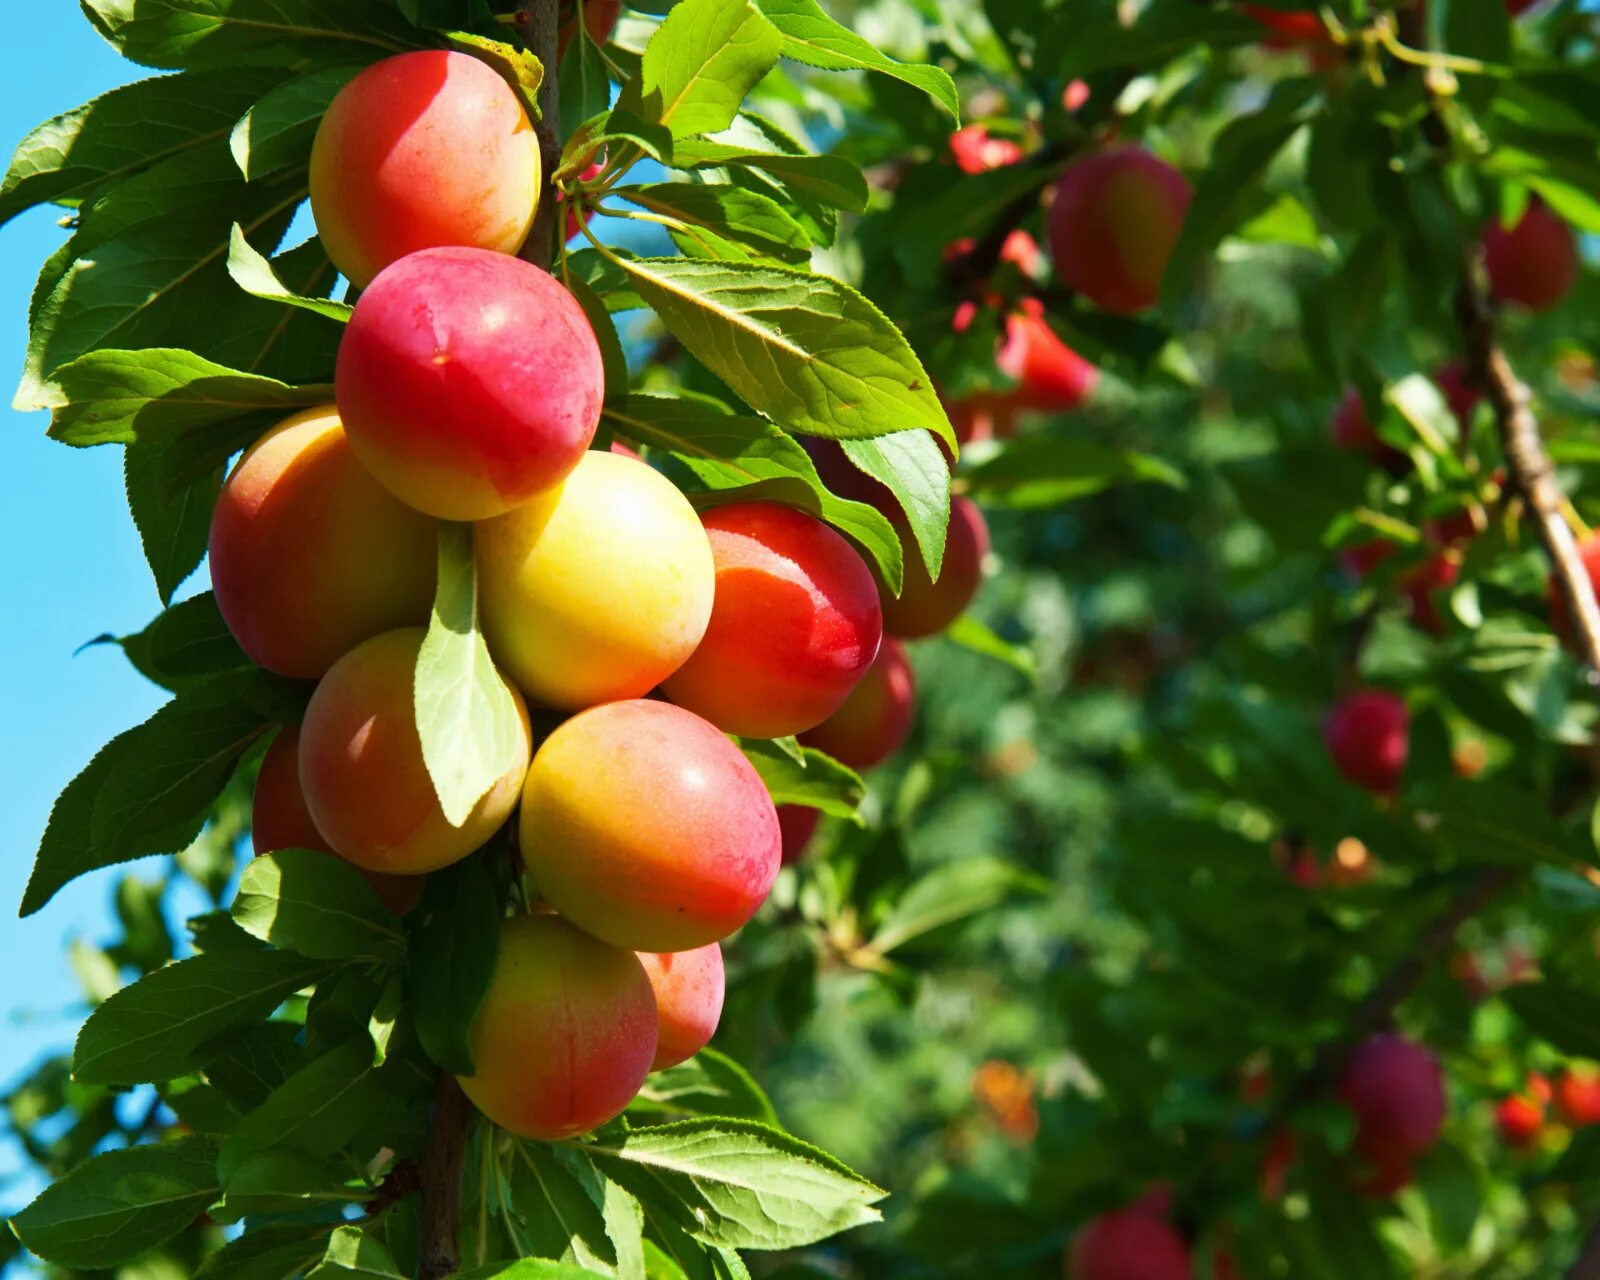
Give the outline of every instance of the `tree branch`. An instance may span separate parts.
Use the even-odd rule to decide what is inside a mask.
[[[554,256],[554,234],[559,222],[557,204],[551,180],[560,163],[558,54],[559,0],[532,0],[513,14],[514,26],[524,46],[539,59],[543,68],[543,77],[538,93],[540,117],[535,123],[541,161],[541,180],[535,219],[520,256],[536,265],[548,268]],[[577,25],[581,26],[582,17],[580,0]]]
[[[453,1075],[441,1069],[437,1074],[435,1096],[427,1137],[420,1161],[421,1214],[418,1280],[441,1280],[454,1274],[460,1267],[459,1228],[462,1172],[471,1115],[469,1102]]]
[[[1481,266],[1476,249],[1468,247],[1462,283],[1455,302],[1464,342],[1467,383],[1481,391],[1493,410],[1512,483],[1527,501],[1581,654],[1588,667],[1586,675],[1591,686],[1600,681],[1600,607],[1565,514],[1565,500],[1531,408],[1531,393],[1515,374],[1499,344],[1495,314],[1481,280]]]
[[[1565,1280],[1600,1280],[1600,1220],[1589,1229],[1578,1256],[1564,1274]]]

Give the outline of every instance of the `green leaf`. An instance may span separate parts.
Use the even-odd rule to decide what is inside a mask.
[[[1170,315],[1190,287],[1191,275],[1197,263],[1238,226],[1269,165],[1306,123],[1305,108],[1315,89],[1309,82],[1291,82],[1260,111],[1234,120],[1222,130],[1202,171],[1162,281],[1161,306]]]
[[[422,904],[412,916],[421,918],[413,945],[413,1007],[418,1037],[426,1053],[436,1064],[458,1075],[470,1075],[474,1071],[467,1031],[489,986],[497,955],[502,915],[490,877],[481,859],[466,859],[429,876]]]
[[[1428,829],[1433,832],[1441,848],[1462,862],[1523,864],[1542,861],[1564,866],[1593,857],[1584,842],[1547,811],[1530,790],[1499,779],[1438,778],[1419,786],[1406,796],[1410,806],[1427,814]]]
[[[393,916],[354,867],[334,856],[315,850],[296,849],[266,852],[252,860],[244,870],[231,914],[234,920],[250,934],[272,944],[312,958],[340,959],[364,957],[386,962],[399,959],[405,944]]]
[[[95,798],[91,835],[100,848],[122,847],[140,852],[163,852],[167,833],[203,814],[220,793],[244,753],[271,725],[251,694],[253,684],[271,688],[269,681],[252,673],[244,677],[218,677],[186,688],[130,734],[130,746],[112,763]]]
[[[322,61],[360,57],[368,61],[417,45],[417,35],[388,0],[79,0],[87,17],[125,58],[152,67],[189,68],[258,64],[289,65],[309,58]]]
[[[457,1274],[456,1280],[607,1280],[597,1273],[572,1265],[539,1259],[527,1258],[507,1265],[499,1263],[484,1267],[475,1267]]]
[[[129,508],[162,603],[168,605],[177,589],[199,565],[206,554],[212,510],[223,482],[220,469],[198,478],[171,492],[158,448],[134,444],[126,448],[124,462],[125,489]]]
[[[232,228],[227,263],[228,276],[245,292],[256,297],[304,309],[339,323],[346,323],[354,309],[352,304],[325,298],[299,296],[282,281],[270,260],[255,250],[249,243],[242,229],[236,223]]]
[[[170,606],[139,632],[118,640],[131,664],[146,677],[170,691],[207,678],[246,667],[250,663],[222,619],[210,590]]]
[[[851,287],[831,278],[764,264],[661,258],[620,261],[635,288],[684,346],[756,410],[787,428],[830,437],[860,439],[916,428],[931,430],[954,446],[953,432],[927,374],[901,333],[874,305]]]
[[[244,1160],[229,1178],[224,1196],[210,1212],[215,1221],[225,1224],[255,1216],[323,1212],[361,1198],[365,1189],[343,1158],[318,1159],[282,1150],[257,1154]]]
[[[776,65],[784,39],[749,0],[679,0],[645,46],[638,74],[624,86],[616,105],[620,110],[666,126],[675,140],[724,129],[734,120],[747,93]]]
[[[45,390],[39,406],[52,409],[51,437],[71,446],[87,446],[108,443],[162,443],[194,430],[256,411],[284,412],[333,401],[333,387],[322,384],[296,388],[271,378],[227,368],[180,349],[152,348],[138,351],[102,350],[83,355],[56,371],[52,385]]]
[[[993,908],[1010,897],[1020,894],[1043,894],[1048,892],[1048,883],[1009,862],[995,858],[981,857],[960,860],[940,867],[921,877],[895,899],[893,907],[872,939],[872,948],[882,955],[946,925]]]
[[[87,872],[129,860],[146,852],[173,852],[186,846],[197,834],[203,818],[193,818],[165,833],[162,841],[153,836],[144,845],[166,843],[166,849],[109,848],[97,842],[92,835],[92,817],[96,801],[114,767],[136,749],[137,729],[130,729],[108,742],[66,787],[54,803],[20,907],[20,914],[27,917],[42,908],[62,886]]]
[[[157,77],[124,85],[38,126],[19,144],[0,183],[0,226],[27,208],[49,201],[72,203],[88,201],[102,189],[170,157],[224,139],[241,111],[280,80],[279,72],[232,68],[177,77]]]
[[[610,82],[605,60],[598,46],[590,39],[586,25],[579,21],[576,33],[560,63],[559,76],[559,97],[560,139],[565,144],[583,123],[605,111],[610,101]]]
[[[970,613],[964,613],[947,626],[942,634],[946,640],[970,651],[1002,662],[1030,680],[1037,679],[1037,668],[1032,652],[1024,645],[1008,642],[982,621]]]
[[[333,344],[320,349],[314,339],[339,330],[319,317],[305,315],[294,329],[287,328],[279,308],[241,293],[225,270],[230,233],[235,221],[261,241],[276,243],[306,195],[304,169],[293,169],[246,186],[224,145],[220,143],[174,157],[122,184],[84,213],[81,226],[42,280],[37,305],[31,317],[29,348],[15,404],[23,410],[49,404],[51,375],[60,367],[96,349],[187,348],[206,358],[252,372],[277,375],[291,358],[298,368],[315,363],[322,378],[331,373]],[[312,244],[315,263],[294,265],[330,285],[333,278],[319,246]]]
[[[188,1227],[219,1193],[214,1146],[207,1138],[189,1137],[175,1141],[136,1146],[94,1156],[51,1185],[10,1222],[23,1244],[41,1259],[67,1267],[96,1270],[111,1267],[161,1243]]]
[[[795,440],[764,419],[720,412],[704,401],[634,394],[605,408],[605,420],[615,433],[650,448],[677,456],[720,500],[774,500],[814,514],[850,537],[875,560],[891,590],[899,591],[903,576],[902,549],[893,525],[871,505],[839,498],[824,487],[808,454]]]
[[[1143,454],[1118,450],[1088,439],[1037,435],[1011,441],[999,452],[965,474],[969,494],[980,501],[1025,509],[1052,508],[1123,483],[1156,483],[1179,489],[1187,487],[1187,480],[1178,469],[1160,459]]]
[[[865,785],[857,773],[815,748],[802,747],[803,763],[797,763],[787,750],[768,740],[746,739],[740,743],[743,751],[761,777],[775,805],[793,804],[816,808],[832,816],[855,819],[865,792]]]
[[[196,1068],[202,1047],[228,1033],[265,1018],[287,998],[334,967],[330,963],[270,950],[207,952],[145,975],[94,1010],[79,1032],[74,1049],[73,1077],[86,1084],[128,1085],[174,1078]]]
[[[936,67],[902,63],[889,58],[874,45],[834,20],[813,0],[760,0],[761,10],[782,34],[782,55],[818,69],[841,71],[862,70],[886,74],[924,92],[954,120],[959,120],[960,110],[957,89],[949,74]]]
[[[786,1249],[803,1246],[882,1217],[872,1206],[887,1194],[827,1154],[776,1129],[744,1120],[691,1120],[633,1132],[585,1145],[584,1151],[609,1174],[690,1235],[707,1244],[732,1248]]]
[[[515,1147],[517,1163],[512,1174],[514,1200],[528,1224],[528,1251],[548,1256],[608,1275],[617,1275],[618,1248],[608,1235],[603,1206],[607,1185],[579,1152],[563,1151],[547,1144],[518,1142]]]
[[[511,770],[527,760],[528,732],[519,701],[494,665],[478,626],[472,525],[440,521],[437,589],[430,625],[418,655],[414,689],[415,710],[423,757],[447,820],[456,827],[464,823],[479,800]]]
[[[859,169],[841,156],[790,154],[751,145],[744,132],[727,131],[715,139],[684,140],[675,146],[671,158],[672,167],[685,169],[734,166],[758,170],[781,183],[785,188],[808,195],[833,207],[859,213],[865,210],[869,193],[866,182]],[[764,141],[759,133],[750,129],[756,141]],[[736,135],[740,141],[722,140]]]
[[[778,1120],[770,1099],[747,1071],[733,1059],[709,1046],[684,1063],[651,1074],[629,1112],[659,1112],[744,1119],[778,1127]]]
[[[1554,979],[1547,979],[1534,983],[1515,986],[1503,993],[1502,998],[1528,1030],[1548,1042],[1562,1053],[1581,1058],[1600,1059],[1600,1000],[1593,993]]]
[[[288,167],[308,163],[318,125],[336,95],[360,69],[358,64],[335,65],[315,68],[275,87],[259,99],[235,124],[229,136],[230,151],[242,175],[254,181]]]
[[[810,239],[801,224],[774,199],[735,185],[666,182],[640,186],[626,186],[613,189],[611,195],[676,220],[710,228],[714,232],[787,260],[802,261],[809,259]]]
[[[306,1280],[337,1280],[352,1277],[362,1280],[407,1280],[385,1245],[355,1226],[342,1226],[335,1230],[329,1240],[326,1251],[318,1265],[308,1273]]]
[[[293,1074],[240,1122],[223,1143],[216,1165],[230,1193],[233,1176],[252,1158],[266,1152],[283,1151],[311,1157],[331,1157],[360,1131],[382,1100],[375,1084],[372,1045],[364,1038],[357,1038],[317,1058]]]
[[[194,1280],[280,1280],[300,1273],[321,1257],[329,1230],[329,1224],[301,1224],[291,1223],[259,1223],[206,1259],[194,1276]]]
[[[852,464],[887,487],[904,512],[931,580],[937,580],[942,564],[951,505],[949,464],[935,441],[925,430],[899,431],[870,440],[843,440],[842,449]]]

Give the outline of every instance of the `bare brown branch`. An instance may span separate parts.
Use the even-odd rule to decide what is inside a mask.
[[[435,1096],[428,1133],[420,1164],[421,1214],[418,1280],[443,1280],[460,1268],[459,1230],[462,1172],[471,1116],[470,1104],[452,1074],[442,1070],[437,1075]]]

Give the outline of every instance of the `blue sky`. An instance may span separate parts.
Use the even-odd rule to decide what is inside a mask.
[[[146,717],[163,700],[160,691],[133,672],[113,647],[97,647],[74,657],[74,650],[99,632],[135,630],[161,608],[121,494],[120,449],[71,450],[46,439],[47,416],[0,410],[0,546],[4,547],[9,622],[0,641],[0,709],[7,729],[0,737],[0,990],[0,1087],[11,1082],[42,1054],[68,1044],[84,1010],[63,948],[71,936],[108,936],[113,872],[94,876],[69,886],[39,914],[21,922],[14,917],[51,802],[99,746],[116,732]],[[52,0],[20,7],[8,20],[8,38],[0,43],[0,147],[6,155],[33,125],[136,76],[137,69],[117,58],[70,3]],[[62,241],[55,210],[26,214],[0,229],[0,404],[9,405],[25,346],[27,302],[39,264]],[[15,1152],[0,1149],[0,1176],[8,1177],[19,1167]],[[0,1188],[0,1205],[10,1206],[22,1188]]]

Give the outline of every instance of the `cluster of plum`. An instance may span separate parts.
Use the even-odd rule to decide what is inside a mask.
[[[1497,1132],[1506,1147],[1520,1151],[1537,1147],[1544,1139],[1552,1109],[1556,1123],[1575,1129],[1600,1124],[1600,1071],[1563,1068],[1553,1079],[1541,1073],[1528,1072],[1522,1091],[1502,1098],[1495,1108],[1494,1115]]]
[[[983,550],[982,519],[958,518],[940,580],[915,575],[899,598],[884,594],[856,549],[810,514],[768,502],[736,502],[699,513],[673,484],[629,449],[592,450],[605,390],[601,351],[579,303],[553,276],[514,255],[531,232],[541,164],[529,118],[513,89],[484,62],[458,52],[426,51],[396,56],[362,71],[336,97],[318,128],[312,162],[312,209],[326,250],[359,293],[338,353],[334,403],[285,420],[246,451],[224,484],[210,530],[210,567],[218,610],[250,659],[278,675],[317,681],[302,722],[272,740],[258,775],[253,818],[257,851],[314,848],[352,863],[396,913],[416,905],[423,875],[464,858],[487,843],[521,805],[516,838],[539,903],[504,923],[494,976],[469,1034],[476,1069],[461,1086],[491,1120],[524,1137],[558,1138],[589,1130],[623,1110],[651,1071],[688,1059],[714,1034],[724,996],[720,941],[742,926],[764,901],[781,863],[780,821],[761,778],[728,734],[775,737],[801,733],[855,764],[872,764],[897,748],[909,722],[912,694],[905,656],[883,629],[923,635],[948,623],[976,589]],[[448,821],[424,759],[414,700],[416,671],[436,588],[436,520],[472,522],[482,632],[521,721],[515,759],[459,824]]]

